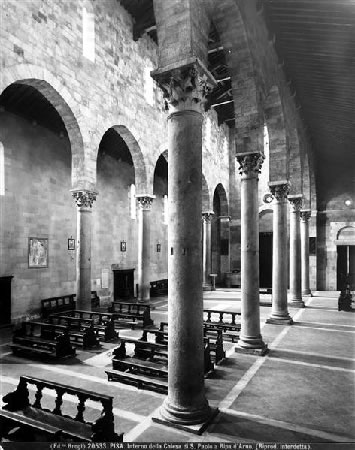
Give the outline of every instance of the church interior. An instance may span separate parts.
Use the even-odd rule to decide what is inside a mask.
[[[354,443],[355,367],[354,347],[355,235],[355,3],[351,0],[2,0],[0,7],[0,360],[0,442],[38,442],[245,443],[293,443],[307,443],[324,448],[348,448]]]

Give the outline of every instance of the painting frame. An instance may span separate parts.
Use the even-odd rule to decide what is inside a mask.
[[[68,238],[68,250],[75,250],[75,239],[73,238]]]
[[[28,268],[48,268],[48,238],[36,237],[28,237]]]

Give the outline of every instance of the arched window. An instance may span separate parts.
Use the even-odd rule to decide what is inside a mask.
[[[135,198],[136,192],[135,185],[133,184],[131,184],[130,189],[130,218],[134,220],[136,219],[136,196]]]
[[[148,66],[144,68],[144,92],[145,98],[148,104],[152,106],[153,106],[154,102],[154,84],[153,79],[150,74],[153,69],[152,67]]]
[[[0,141],[0,195],[5,195],[5,173],[4,154],[4,148],[2,143]]]
[[[94,11],[92,5],[88,4],[83,7],[82,22],[83,31],[82,35],[83,41],[83,56],[90,60],[90,61],[95,62],[95,16]]]
[[[163,222],[164,224],[168,224],[168,196],[166,195],[164,195],[164,199],[163,216]]]
[[[265,178],[268,182],[269,178],[269,157],[270,153],[269,146],[269,134],[267,124],[266,126],[266,122],[264,125],[264,152],[265,160],[262,168],[265,175]]]

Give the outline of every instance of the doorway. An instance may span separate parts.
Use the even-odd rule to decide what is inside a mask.
[[[260,287],[270,289],[272,286],[272,256],[273,236],[273,232],[260,232],[259,235],[259,267]]]
[[[350,287],[353,291],[355,288],[355,245],[337,245],[337,290],[342,290],[345,286],[346,278],[348,275],[348,282],[350,283]]]
[[[134,269],[127,269],[125,270],[114,270],[114,301],[133,299],[134,297]]]

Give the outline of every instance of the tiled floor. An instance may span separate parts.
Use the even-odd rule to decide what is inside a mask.
[[[112,382],[108,383],[105,373],[105,367],[111,367],[110,352],[118,343],[103,343],[100,351],[78,351],[77,357],[69,359],[61,364],[47,364],[13,356],[8,345],[11,337],[7,329],[1,330],[1,396],[15,389],[20,375],[25,374],[60,382],[114,396],[114,408],[116,431],[124,431],[124,441],[133,442],[293,442],[355,442],[354,414],[355,396],[354,382],[355,364],[354,346],[355,330],[355,315],[350,312],[337,312],[337,297],[319,296],[306,299],[306,309],[289,308],[295,322],[293,326],[281,326],[264,323],[270,312],[271,295],[261,295],[261,317],[263,338],[269,344],[270,352],[266,357],[260,357],[235,353],[233,343],[224,342],[228,358],[219,365],[212,377],[206,380],[206,394],[211,406],[219,408],[220,412],[204,433],[200,436],[153,423],[151,417],[158,410],[164,399],[163,395]],[[204,292],[205,308],[240,311],[240,293],[236,290]],[[158,298],[153,300],[155,308],[152,313],[155,324],[167,320],[167,298]],[[137,330],[120,330],[121,335],[139,337],[141,332]],[[85,413],[92,416],[99,412],[89,407]],[[53,398],[44,396],[44,402],[54,402]],[[67,408],[74,407],[69,398]]]

